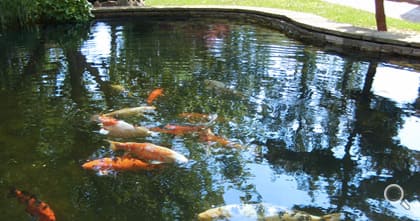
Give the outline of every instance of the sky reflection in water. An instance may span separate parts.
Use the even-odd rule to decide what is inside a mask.
[[[11,98],[19,84],[22,73],[0,61],[5,70],[12,70],[9,84],[1,82],[4,105],[14,107],[13,100],[17,101],[16,113],[23,112],[21,119],[2,109],[5,122],[22,122],[23,128],[32,136],[31,140],[15,145],[16,152],[29,151],[25,148],[39,148],[39,152],[22,159],[12,150],[3,150],[2,159],[13,156],[20,167],[7,164],[0,169],[3,183],[21,184],[39,191],[43,197],[54,203],[61,220],[95,220],[97,214],[102,220],[132,220],[139,215],[139,208],[155,220],[187,220],[213,205],[264,202],[300,209],[317,214],[342,212],[347,220],[419,219],[419,144],[420,119],[415,113],[414,102],[419,97],[420,75],[418,70],[393,64],[388,61],[333,54],[289,39],[279,32],[253,25],[214,20],[208,22],[155,20],[143,23],[138,21],[100,21],[93,24],[90,31],[78,47],[67,47],[57,42],[51,50],[39,80],[34,72],[27,88],[35,87],[36,91],[21,89],[21,97]],[[148,92],[157,87],[162,87],[168,92],[157,102],[158,114],[131,120],[143,126],[157,126],[169,123],[184,123],[176,116],[181,112],[216,112],[223,121],[214,126],[213,131],[245,146],[246,150],[231,150],[198,142],[194,136],[176,137],[157,135],[145,140],[169,146],[192,159],[188,164],[159,173],[121,174],[99,177],[80,168],[81,163],[89,159],[116,154],[109,150],[89,120],[91,115],[129,106],[144,105]],[[386,202],[383,197],[383,189],[390,183],[399,183],[406,192],[406,197],[412,206],[410,211],[403,210],[398,204]],[[26,167],[46,178],[31,186],[20,175]],[[224,89],[212,90],[206,89],[205,80],[216,80],[226,85]],[[19,136],[12,136],[4,128],[0,136],[5,137],[6,145],[12,145],[11,140],[20,140]],[[126,92],[113,94],[106,87],[113,84],[122,85]],[[52,191],[64,194],[49,194],[45,186],[52,179],[57,179]],[[367,72],[372,66],[375,71],[371,80]],[[39,105],[39,110],[26,111],[35,104]],[[14,215],[5,214],[4,219],[14,220]],[[3,199],[0,206],[12,207]],[[47,170],[31,165],[39,165],[54,169]],[[73,176],[62,177],[64,172]],[[19,208],[12,208],[18,214]]]

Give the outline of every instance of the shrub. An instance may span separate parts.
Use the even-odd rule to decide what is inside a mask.
[[[39,4],[39,10],[41,15],[39,20],[43,23],[64,23],[83,22],[88,21],[92,16],[91,11],[92,5],[86,0],[38,0]]]
[[[4,30],[9,28],[30,26],[31,25],[39,23],[49,24],[60,23],[71,23],[88,21],[92,16],[91,11],[92,5],[86,0],[0,0],[0,30]]]

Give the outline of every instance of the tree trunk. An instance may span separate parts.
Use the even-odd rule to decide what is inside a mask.
[[[377,28],[378,31],[387,31],[386,20],[385,12],[384,7],[384,0],[375,0],[375,13]]]

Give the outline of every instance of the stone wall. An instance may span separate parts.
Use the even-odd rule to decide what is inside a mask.
[[[247,21],[277,29],[292,38],[316,45],[320,45],[336,51],[360,51],[377,56],[388,55],[416,58],[420,57],[420,37],[415,34],[403,33],[379,32],[370,29],[354,27],[350,25],[331,22],[321,17],[309,14],[289,11],[265,8],[213,6],[211,7],[149,7],[137,8],[129,7],[107,8],[99,8],[92,11],[97,19],[108,18],[116,18],[136,16],[137,17],[168,17],[172,16],[181,17],[210,17],[219,18],[242,19]]]

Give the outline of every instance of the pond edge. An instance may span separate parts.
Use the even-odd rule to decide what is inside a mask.
[[[139,17],[145,16],[162,17],[168,16],[230,18],[240,18],[279,30],[292,38],[318,45],[328,47],[332,50],[343,52],[348,50],[365,52],[370,54],[379,55],[401,55],[411,57],[420,57],[420,35],[415,32],[380,32],[371,29],[352,26],[353,25],[333,22],[322,17],[311,14],[278,9],[256,7],[234,6],[177,6],[175,7],[161,6],[155,7],[108,7],[94,8],[92,12],[96,19]]]

